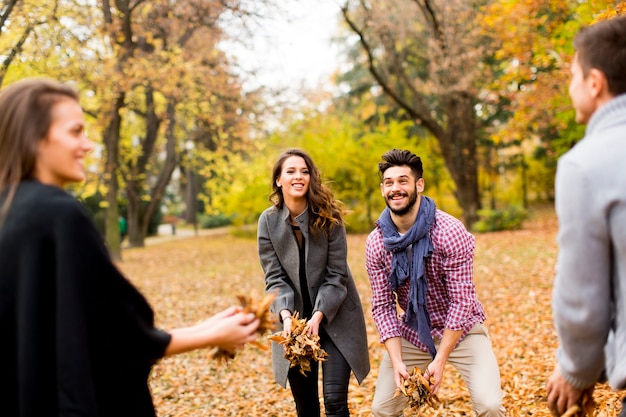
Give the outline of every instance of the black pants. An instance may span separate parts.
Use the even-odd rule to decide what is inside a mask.
[[[345,359],[324,331],[320,328],[320,345],[328,354],[327,361],[322,362],[322,372],[324,405],[327,417],[349,417],[348,398],[348,387],[351,369]],[[288,376],[289,382],[296,406],[298,417],[320,417],[320,406],[318,392],[318,377],[319,367],[317,362],[311,361],[311,370],[305,376],[301,374],[299,368],[290,368]]]

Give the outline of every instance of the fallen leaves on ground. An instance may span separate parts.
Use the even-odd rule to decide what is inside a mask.
[[[509,416],[551,417],[546,405],[545,385],[553,370],[557,337],[553,326],[550,303],[556,255],[556,222],[551,209],[534,212],[531,221],[521,230],[476,235],[475,282],[478,295],[486,310],[488,329],[500,368],[505,407]],[[264,277],[259,264],[255,239],[201,236],[163,243],[142,248],[124,250],[120,267],[141,290],[153,306],[158,326],[165,329],[193,324],[236,303],[235,296],[242,293],[259,300],[264,292]],[[274,383],[271,368],[271,352],[249,345],[226,364],[210,359],[207,349],[165,358],[155,365],[149,382],[159,417],[214,417],[235,416],[296,417],[291,391]],[[352,376],[349,388],[349,402],[352,417],[371,416],[371,407],[379,366],[385,349],[380,343],[371,315],[371,293],[365,269],[364,248],[366,235],[348,235],[349,261],[365,310],[372,371],[360,386]],[[466,386],[453,367],[447,366],[438,394],[439,407],[426,407],[420,412],[421,416],[472,416],[471,403]],[[599,417],[616,417],[621,409],[621,393],[612,391],[606,384],[596,386],[593,396]],[[405,415],[415,415],[407,406]],[[263,337],[261,343],[271,343]]]
[[[328,355],[326,351],[321,348],[318,335],[307,335],[307,319],[299,319],[298,312],[294,312],[292,316],[290,334],[284,336],[282,331],[267,337],[271,340],[285,347],[285,357],[290,363],[290,367],[298,369],[299,372],[304,375],[311,371],[311,361],[324,362]]]

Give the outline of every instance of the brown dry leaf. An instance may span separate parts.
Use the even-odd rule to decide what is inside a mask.
[[[258,331],[259,335],[264,335],[272,329],[275,323],[275,319],[269,310],[271,304],[276,296],[276,292],[268,293],[258,303],[251,296],[237,295],[237,297],[244,313],[253,313],[255,317],[260,319]],[[235,352],[228,352],[218,347],[214,347],[209,352],[209,358],[225,363],[229,360],[235,358]],[[263,350],[268,350],[268,347],[256,341],[249,343]]]
[[[320,362],[323,362],[328,355],[326,351],[320,347],[318,335],[307,335],[306,330],[307,330],[306,319],[298,319],[299,315],[297,311],[293,313],[291,323],[291,334],[285,337],[281,332],[275,334],[268,337],[272,341],[285,346],[285,358],[288,359],[292,368],[298,368],[300,372],[304,375],[311,370],[310,364],[312,360]]]
[[[276,323],[276,320],[274,316],[270,311],[270,307],[277,295],[277,291],[274,292],[265,294],[262,300],[257,303],[250,297],[239,295],[237,297],[245,312],[252,312],[260,321],[258,332],[261,336],[272,331]],[[269,350],[269,347],[256,341],[255,342],[251,342],[251,344],[263,350]]]
[[[416,412],[419,412],[423,405],[429,405],[433,407],[438,407],[439,400],[436,395],[432,394],[430,390],[430,381],[425,378],[418,367],[415,367],[409,375],[409,378],[403,380],[401,387],[396,391],[394,398],[400,395],[404,395],[407,399],[410,409]]]

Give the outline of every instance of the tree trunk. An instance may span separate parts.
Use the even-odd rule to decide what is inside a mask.
[[[455,196],[463,212],[464,223],[469,227],[478,220],[478,211],[481,207],[479,193],[476,156],[476,121],[472,98],[467,92],[454,92],[445,97],[445,111],[447,119],[447,124],[442,136],[438,138],[443,156],[447,167],[456,186]]]
[[[140,140],[139,147],[141,152],[134,163],[129,162],[130,170],[129,178],[127,178],[126,185],[128,204],[128,227],[129,245],[132,247],[141,247],[145,246],[145,238],[147,234],[149,219],[144,223],[145,214],[142,205],[143,190],[145,190],[145,184],[147,176],[147,169],[157,141],[159,127],[161,122],[156,114],[153,88],[148,85],[145,91],[145,137]]]
[[[141,228],[144,238],[147,234],[150,221],[158,209],[160,209],[163,197],[168,184],[170,183],[171,177],[177,165],[179,159],[176,148],[177,139],[175,135],[176,119],[176,113],[175,111],[176,103],[174,99],[170,98],[167,107],[167,114],[168,122],[167,129],[165,133],[166,141],[166,157],[162,168],[155,184],[151,192],[151,198],[142,214],[141,221]]]
[[[111,113],[110,122],[108,126],[105,130],[103,139],[106,149],[105,180],[107,187],[106,198],[107,206],[105,214],[105,240],[109,250],[112,259],[116,261],[121,261],[121,239],[119,226],[118,189],[117,173],[118,169],[119,146],[121,119],[120,109],[124,107],[125,93],[120,93],[115,102],[114,107]]]
[[[142,233],[142,229],[140,226],[140,220],[143,216],[142,215],[141,199],[140,190],[138,194],[136,188],[127,183],[128,207],[127,206],[128,219],[128,231],[129,247],[145,247],[145,241],[146,233]]]
[[[168,102],[167,113],[168,123],[166,135],[166,158],[153,187],[150,190],[150,197],[146,205],[142,203],[142,190],[147,189],[146,180],[148,176],[149,158],[152,154],[158,137],[158,132],[161,121],[156,116],[151,93],[146,93],[147,103],[146,136],[142,142],[142,154],[135,165],[131,168],[132,178],[128,179],[126,188],[128,197],[128,218],[129,246],[134,247],[145,247],[145,239],[148,233],[150,222],[156,212],[160,208],[162,199],[173,172],[177,164],[178,156],[176,150],[176,137],[174,133],[176,124],[175,111],[176,102],[172,99]]]
[[[190,163],[188,167],[185,171],[186,176],[185,197],[186,208],[185,219],[188,224],[193,224],[195,229],[197,225],[198,197],[197,177],[194,170],[193,163]]]
[[[148,233],[143,231],[142,223],[142,219],[144,216],[142,204],[142,193],[144,182],[138,172],[133,172],[130,177],[126,182],[126,191],[128,202],[128,206],[127,210],[128,216],[128,231],[129,247],[144,247],[146,234]]]
[[[522,203],[524,209],[528,209],[529,205],[528,196],[527,173],[527,166],[523,152],[520,154],[521,166],[521,170],[522,192]]]

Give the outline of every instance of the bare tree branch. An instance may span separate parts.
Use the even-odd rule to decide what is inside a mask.
[[[444,34],[442,30],[435,11],[434,8],[429,0],[423,0],[424,5],[418,0],[413,0],[415,4],[419,7],[427,22],[429,22],[433,31],[434,36],[438,43],[443,55],[447,54],[448,49]]]
[[[5,0],[4,5],[0,14],[0,33],[1,35],[3,29],[13,10],[15,6],[20,0]]]
[[[388,96],[410,115],[415,122],[422,125],[436,136],[443,133],[442,129],[428,114],[423,111],[419,111],[416,107],[411,105],[392,89],[388,83],[376,68],[374,54],[371,46],[367,40],[363,31],[361,30],[350,16],[347,3],[341,8],[344,19],[354,33],[356,33],[368,59],[368,69],[376,81]],[[415,94],[415,100],[422,101],[420,107],[426,110],[426,106],[422,99],[415,89],[411,89]],[[407,86],[412,86],[405,74],[404,80],[406,81]]]
[[[14,60],[19,54],[22,50],[24,44],[27,40],[29,36],[33,29],[33,26],[27,27],[18,41],[6,54],[5,58],[0,66],[0,82],[1,84],[7,71],[11,64]]]

